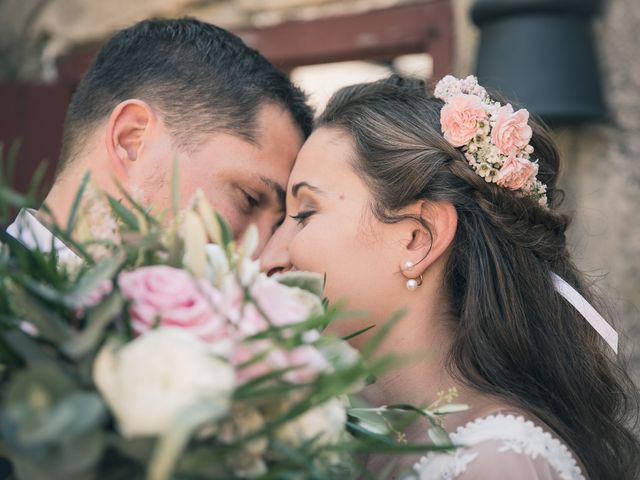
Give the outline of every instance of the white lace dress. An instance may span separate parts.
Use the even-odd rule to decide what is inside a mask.
[[[559,440],[532,422],[521,416],[498,414],[475,420],[456,430],[450,437],[455,444],[466,446],[451,453],[430,453],[413,466],[420,480],[436,480],[507,479],[530,480],[585,480],[585,477],[569,449]]]

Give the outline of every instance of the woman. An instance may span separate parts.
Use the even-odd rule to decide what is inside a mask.
[[[427,455],[415,467],[421,478],[630,479],[638,475],[639,444],[627,426],[637,413],[634,390],[610,347],[617,348],[617,340],[604,320],[583,317],[575,308],[577,291],[590,301],[594,299],[568,254],[565,235],[569,220],[555,210],[559,200],[555,186],[559,159],[547,132],[523,111],[493,100],[472,76],[462,81],[449,76],[439,84],[433,97],[426,93],[423,82],[394,76],[384,81],[347,87],[336,93],[318,120],[317,127],[300,152],[289,182],[286,219],[263,254],[264,268],[273,273],[291,268],[325,273],[328,300],[345,299],[349,308],[371,312],[366,324],[334,326],[341,334],[383,321],[402,308],[406,314],[384,340],[382,353],[429,350],[429,357],[390,374],[364,390],[369,401],[379,405],[399,403],[430,404],[441,390],[456,386],[459,401],[471,407],[466,413],[446,416],[444,425],[455,441],[468,446],[452,455]],[[407,432],[413,440],[425,440],[424,429]],[[367,466],[374,471],[383,460],[372,457]],[[367,341],[365,334],[352,340],[357,347]]]

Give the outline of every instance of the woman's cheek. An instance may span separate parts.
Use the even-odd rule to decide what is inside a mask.
[[[289,245],[289,254],[291,262],[294,268],[298,270],[322,273],[321,266],[321,261],[315,253],[315,247],[312,237],[304,235],[304,231],[300,231],[294,236]]]

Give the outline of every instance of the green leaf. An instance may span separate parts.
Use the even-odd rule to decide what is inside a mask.
[[[63,318],[51,309],[47,307],[37,298],[27,293],[24,288],[18,285],[14,285],[12,289],[13,299],[20,312],[24,319],[32,323],[38,330],[39,336],[56,344],[61,344],[67,341],[71,336],[71,331]]]
[[[223,247],[227,252],[234,241],[233,234],[228,224],[226,221],[218,212],[214,212],[219,223],[222,237]]]
[[[348,409],[348,416],[357,419],[356,423],[362,428],[372,433],[380,435],[386,435],[392,432],[389,425],[385,420],[379,409],[358,408]]]
[[[150,213],[149,209],[144,206],[135,200],[129,193],[123,185],[116,179],[114,179],[115,184],[120,192],[131,206],[138,211],[145,217],[146,221],[153,225],[160,226],[160,222],[152,215]]]
[[[42,183],[48,167],[49,166],[47,162],[41,162],[34,173],[31,178],[30,183],[27,194],[27,197],[36,199],[39,189],[42,187],[43,183]]]
[[[437,446],[446,447],[454,446],[453,445],[446,431],[442,427],[438,426],[434,426],[428,430],[428,434],[433,443]]]
[[[323,275],[317,273],[300,271],[294,271],[273,276],[280,283],[287,286],[299,288],[310,292],[321,298],[322,298],[325,284],[325,280]]]
[[[132,229],[138,232],[139,226],[139,222],[135,215],[127,208],[118,201],[109,195],[107,198],[111,208],[116,215],[122,219],[124,223]]]
[[[86,172],[83,177],[80,185],[79,189],[76,194],[73,202],[71,208],[66,228],[66,232],[67,236],[71,236],[73,231],[82,199],[90,178],[90,173]]]
[[[123,251],[119,251],[112,256],[102,261],[83,273],[78,281],[75,289],[67,295],[75,305],[79,305],[88,295],[96,290],[104,281],[113,279],[126,261],[126,257]]]
[[[110,325],[118,316],[122,311],[124,304],[122,297],[119,294],[115,293],[110,295],[98,305],[88,314],[87,325],[83,331],[67,342],[63,346],[63,350],[70,356],[74,358],[79,358],[94,351],[104,338],[104,333]]]
[[[17,355],[26,363],[32,365],[40,363],[45,363],[54,361],[54,358],[50,355],[31,337],[19,330],[4,332],[3,337],[7,346],[9,347],[10,351]]]
[[[39,424],[35,423],[26,428],[21,428],[18,432],[18,440],[22,448],[36,448],[48,444],[57,444],[98,427],[105,417],[105,408],[100,397],[95,393],[77,392],[67,396],[51,408],[46,417],[46,421]]]
[[[372,329],[376,326],[375,324],[366,327],[346,336],[342,338],[343,340],[347,341],[352,339],[363,334]]]

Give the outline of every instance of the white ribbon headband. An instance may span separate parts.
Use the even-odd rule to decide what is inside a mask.
[[[566,299],[586,320],[598,333],[607,343],[617,355],[618,351],[618,333],[594,308],[583,296],[564,280],[553,272],[551,275],[556,291]]]

